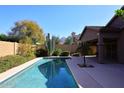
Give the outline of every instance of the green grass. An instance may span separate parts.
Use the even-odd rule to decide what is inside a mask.
[[[8,55],[10,56],[1,57],[0,60],[0,73],[1,73],[7,70],[22,64],[32,59],[31,57],[25,57],[17,55]]]

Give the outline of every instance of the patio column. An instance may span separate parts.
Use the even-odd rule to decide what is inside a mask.
[[[98,47],[98,63],[104,63],[104,47],[103,34],[99,32],[98,35],[98,45],[97,43]]]

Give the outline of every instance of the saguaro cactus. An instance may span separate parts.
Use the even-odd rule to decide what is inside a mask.
[[[52,41],[51,39],[52,45],[52,53],[55,49],[55,37],[52,36]]]
[[[46,37],[46,47],[48,51],[49,56],[50,54],[50,34],[48,32],[48,35]]]
[[[46,37],[46,46],[48,51],[49,57],[55,49],[55,40],[53,36],[51,40],[50,38],[50,34],[48,32],[48,35]]]

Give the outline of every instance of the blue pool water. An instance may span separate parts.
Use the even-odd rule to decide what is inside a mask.
[[[58,59],[54,60],[50,59],[43,59],[41,60],[40,60],[31,66],[20,72],[12,77],[1,83],[0,82],[0,87],[2,87],[7,88],[5,87],[12,88],[76,88],[78,87],[68,67],[67,66],[67,65],[64,59]]]

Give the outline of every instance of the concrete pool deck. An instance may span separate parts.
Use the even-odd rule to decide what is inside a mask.
[[[36,58],[23,64],[8,70],[2,73],[0,73],[0,83],[9,78],[21,71],[30,66],[39,60],[43,58]]]
[[[68,59],[67,62],[68,65],[76,80],[81,87],[88,88],[124,88],[124,64],[99,64],[96,62],[96,58],[92,57],[88,57],[86,58],[87,64],[93,65],[95,67],[93,68],[82,68],[77,65],[78,64],[82,64],[83,62],[83,57],[72,57],[72,59]]]

